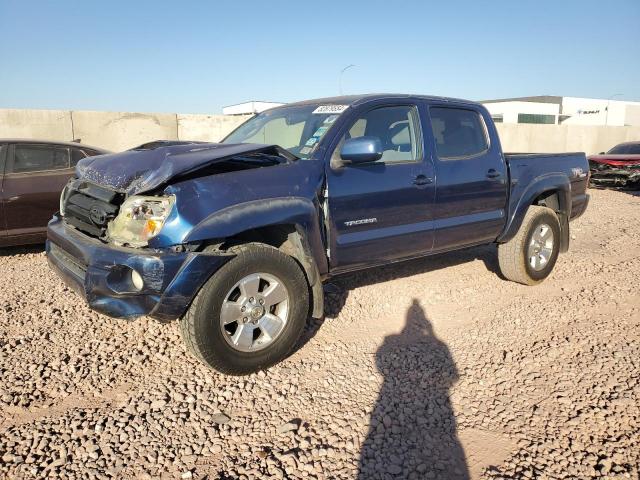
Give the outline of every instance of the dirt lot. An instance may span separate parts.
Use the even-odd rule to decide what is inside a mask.
[[[302,344],[288,360],[266,372],[242,378],[226,377],[205,369],[185,352],[176,324],[164,325],[145,319],[129,323],[93,313],[49,271],[41,249],[8,249],[0,256],[0,476],[10,478],[60,477],[71,478],[355,478],[640,478],[640,197],[621,192],[593,191],[590,210],[572,226],[573,241],[570,253],[562,256],[551,278],[538,287],[525,287],[499,279],[493,248],[474,249],[367,272],[338,281],[339,290],[327,298],[328,319],[309,328]]]

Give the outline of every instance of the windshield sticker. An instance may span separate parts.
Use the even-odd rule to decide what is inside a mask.
[[[312,150],[312,148],[310,147],[303,147],[300,151],[300,152],[302,155],[306,155],[310,153]]]
[[[344,112],[350,105],[320,105],[311,113],[316,114],[340,114]]]
[[[310,137],[305,144],[307,146],[313,146],[316,142],[317,144],[318,139],[315,137]]]
[[[330,116],[325,119],[324,119],[323,123],[326,124],[332,124],[336,121],[339,116],[340,115],[330,115]]]
[[[328,131],[329,127],[321,127],[316,130],[316,132],[311,136],[314,137],[321,137]]]

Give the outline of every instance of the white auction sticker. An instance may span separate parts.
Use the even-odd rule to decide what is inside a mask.
[[[350,105],[320,105],[311,113],[316,114],[340,114],[344,112]]]

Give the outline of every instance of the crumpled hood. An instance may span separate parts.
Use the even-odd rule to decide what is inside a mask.
[[[238,155],[262,153],[281,156],[283,162],[295,158],[277,145],[245,144],[195,143],[184,145],[170,145],[149,149],[133,149],[121,153],[102,155],[83,159],[77,164],[76,171],[78,178],[130,195],[142,193],[159,187],[175,177],[185,175],[216,163],[222,162]]]

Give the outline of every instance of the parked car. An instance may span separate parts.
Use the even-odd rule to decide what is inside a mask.
[[[45,242],[47,223],[58,209],[61,190],[72,176],[77,162],[86,157],[108,153],[108,151],[75,143],[44,141],[20,139],[0,139],[0,246],[18,245]]]
[[[489,112],[479,103],[436,97],[397,95],[365,95],[312,100],[271,109],[248,120],[218,144],[164,145],[82,160],[73,179],[63,191],[61,213],[49,223],[47,253],[51,266],[99,312],[125,319],[145,315],[164,321],[180,319],[184,341],[195,356],[211,367],[230,374],[243,374],[267,367],[284,358],[297,341],[309,316],[323,316],[323,282],[338,274],[476,245],[497,243],[500,268],[506,278],[532,286],[549,276],[559,254],[569,248],[569,221],[581,215],[587,206],[587,162],[584,154],[504,154]]]
[[[628,142],[617,145],[606,153],[602,152],[597,155],[588,156],[591,175],[591,182],[594,186],[609,187],[607,186],[631,188],[635,189],[640,188],[640,141]]]

